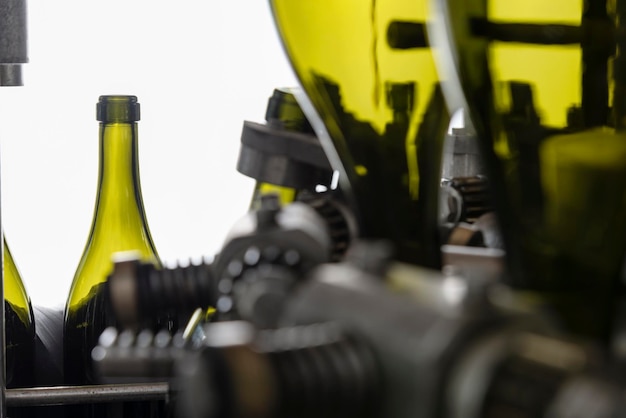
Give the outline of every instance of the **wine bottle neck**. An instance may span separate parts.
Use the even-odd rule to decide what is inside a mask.
[[[100,140],[99,179],[96,215],[103,211],[126,211],[134,209],[143,212],[139,177],[137,147],[137,123],[100,123]]]
[[[128,251],[137,251],[146,259],[159,264],[159,258],[151,237],[144,209],[139,179],[137,133],[137,123],[124,121],[101,123],[99,135],[99,173],[96,203],[90,232],[84,252],[76,272],[68,300],[68,308],[77,309],[94,296],[98,285],[105,280],[111,269],[111,256],[117,252]]]

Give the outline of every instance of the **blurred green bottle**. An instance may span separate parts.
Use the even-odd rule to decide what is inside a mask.
[[[451,83],[446,95],[452,106],[467,106],[482,148],[506,247],[508,267],[507,282],[548,307],[567,330],[606,342],[610,340],[620,296],[624,294],[621,276],[626,248],[626,59],[623,52],[626,45],[626,2],[601,0],[444,0],[431,2],[441,19],[430,36],[440,52],[441,71],[459,83]]]
[[[340,186],[357,217],[361,237],[388,240],[395,246],[397,259],[434,268],[440,266],[440,249],[438,233],[438,197],[441,175],[442,143],[449,121],[431,49],[424,35],[426,29],[425,0],[358,1],[354,0],[272,0],[271,5],[276,23],[287,54],[312,107],[302,107],[310,122],[322,121],[328,135],[320,138],[334,169],[338,171]],[[417,36],[417,42],[409,48],[402,42],[407,31]],[[407,20],[418,24],[406,25]]]

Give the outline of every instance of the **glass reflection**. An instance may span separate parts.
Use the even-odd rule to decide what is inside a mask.
[[[350,189],[346,191],[358,216],[362,237],[389,239],[395,244],[398,257],[402,260],[435,267],[440,263],[437,223],[437,200],[440,178],[441,141],[449,120],[444,104],[431,51],[426,42],[425,27],[425,1],[396,0],[383,2],[355,0],[273,0],[271,4],[276,22],[288,56],[307,95],[326,128],[331,140],[342,166],[337,167],[348,179]]]
[[[457,76],[484,151],[508,252],[508,281],[518,288],[540,292],[540,299],[557,312],[567,329],[608,341],[621,284],[619,279],[626,247],[626,136],[623,131],[625,106],[623,49],[626,33],[621,24],[626,8],[625,1],[567,0],[442,0],[432,2],[441,20],[432,34],[435,44],[441,47],[445,62],[454,64],[440,69],[451,77]],[[451,91],[447,97],[457,100]]]

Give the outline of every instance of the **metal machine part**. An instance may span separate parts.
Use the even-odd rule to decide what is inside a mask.
[[[8,407],[37,407],[41,406],[94,403],[161,400],[169,398],[169,385],[164,382],[153,383],[119,384],[109,385],[62,386],[16,389],[8,389],[6,395],[6,402]]]
[[[444,144],[444,148],[442,164],[442,178],[447,179],[468,177],[485,174],[481,159],[475,132],[468,128],[453,128],[451,133],[447,135]]]
[[[115,327],[109,327],[101,334],[98,345],[92,350],[92,358],[100,379],[104,383],[122,383],[126,384],[152,382],[165,382],[174,375],[174,363],[184,355],[183,351],[187,346],[181,332],[172,335],[167,331],[163,330],[155,334],[149,330],[132,331],[128,329],[120,332]]]
[[[103,342],[98,348],[103,354],[94,357],[106,375],[118,378],[135,374],[155,376],[168,380],[177,404],[178,416],[185,418],[238,417],[281,417],[295,416],[417,418],[444,417],[490,418],[547,416],[553,418],[623,416],[626,399],[621,381],[615,380],[602,353],[591,345],[559,335],[543,318],[518,300],[515,293],[497,284],[483,283],[403,264],[385,262],[384,250],[374,271],[385,272],[385,277],[369,274],[369,264],[362,264],[364,257],[377,249],[359,246],[349,258],[355,262],[325,264],[318,267],[290,299],[278,329],[260,330],[249,322],[229,321],[203,325],[203,343],[190,348],[180,348],[171,343],[151,352],[128,344],[121,333],[113,343]],[[130,365],[137,360],[143,367]]]
[[[305,190],[298,194],[297,201],[305,203],[312,207],[325,221],[331,241],[331,261],[340,261],[344,256],[349,247],[358,234],[358,228],[356,220],[354,216],[340,197],[338,190],[321,193],[312,193]]]
[[[177,406],[179,416],[191,418],[253,416],[280,417],[327,417],[366,418],[379,416],[380,396],[377,361],[368,346],[332,323],[317,324],[283,329],[249,332],[247,340],[235,342],[224,341],[220,336],[232,333],[232,328],[247,325],[228,322],[210,325],[215,329],[208,329],[210,344],[195,355],[186,357],[178,366],[180,391]],[[222,372],[226,372],[229,380],[224,381]],[[198,398],[205,399],[199,403]]]
[[[482,231],[468,223],[462,222],[460,223],[444,223],[441,227],[441,241],[445,243],[445,245],[467,246],[476,247],[485,247]]]
[[[442,261],[445,269],[455,271],[459,275],[469,280],[477,280],[483,282],[488,282],[495,283],[501,280],[505,271],[505,254],[503,250],[499,248],[489,247],[485,248],[479,247],[473,247],[462,245],[442,245]]]
[[[162,269],[143,261],[131,253],[116,254],[113,271],[107,280],[106,289],[116,316],[122,325],[136,330],[142,320],[166,313],[175,313],[186,318],[197,308],[216,308],[215,319],[246,319],[261,327],[274,326],[282,313],[282,307],[295,287],[310,270],[319,264],[337,260],[342,256],[353,236],[351,216],[341,204],[326,196],[318,195],[281,207],[275,195],[262,196],[260,209],[251,211],[233,226],[222,249],[214,261]]]
[[[145,319],[152,318],[164,313],[175,313],[182,318],[186,318],[197,308],[207,309],[215,305],[217,298],[217,291],[212,264],[208,261],[198,264],[191,263],[187,266],[178,266],[171,268],[158,268],[152,263],[143,261],[140,255],[133,253],[117,253],[114,258],[113,272],[107,277],[106,288],[115,316],[122,326],[136,330]]]
[[[243,174],[262,182],[297,189],[315,190],[318,185],[330,186],[332,179],[333,171],[321,145],[293,96],[289,91],[277,89],[269,100],[266,116],[267,124],[260,124],[248,121],[244,121],[241,139],[240,153],[236,169]]]
[[[442,236],[442,242],[451,245],[486,246],[491,247],[494,239],[483,239],[483,233],[492,236],[499,233],[493,224],[488,231],[484,231],[485,227],[484,222],[479,229],[467,224],[473,224],[487,214],[493,211],[489,189],[488,179],[484,175],[484,171],[476,136],[471,128],[454,128],[451,134],[446,135],[442,164],[442,178],[439,196],[439,207]]]
[[[0,86],[20,86],[23,84],[22,77],[22,66],[20,65],[28,62],[27,47],[27,17],[26,0],[0,0]]]
[[[214,273],[217,286],[217,299],[215,306],[219,319],[246,319],[261,327],[273,326],[282,314],[282,307],[293,289],[310,270],[319,264],[330,261],[333,245],[328,224],[310,205],[301,202],[297,202],[281,207],[275,195],[262,196],[260,209],[250,212],[234,225],[213,265]]]
[[[626,400],[619,383],[610,379],[602,355],[590,346],[561,336],[544,320],[517,301],[515,294],[499,285],[479,283],[455,276],[447,276],[405,265],[391,265],[384,280],[348,264],[321,265],[292,299],[283,321],[286,326],[331,321],[359,336],[369,345],[378,360],[383,383],[381,417],[534,417],[539,416],[568,417],[571,409],[562,399],[571,399],[574,391],[584,392],[588,402],[580,406],[583,416],[609,416],[603,412],[619,413]],[[602,399],[594,400],[592,395],[597,391],[604,393]]]
[[[492,211],[491,200],[489,193],[487,179],[483,176],[478,175],[469,177],[458,177],[442,180],[440,195],[441,216],[444,221],[454,223],[463,222],[474,223],[480,216]]]
[[[332,170],[318,141],[311,135],[279,130],[275,128],[245,120],[241,141],[242,145],[237,166],[238,171],[248,176],[264,182],[299,189],[309,188],[313,189],[318,185],[330,185],[332,178]]]
[[[106,331],[117,336],[111,340],[108,335],[94,353],[94,359],[100,371],[109,380],[126,382],[129,378],[148,375],[169,380],[171,388],[178,388],[173,395],[179,417],[219,417],[252,416],[283,417],[297,416],[352,417],[377,417],[380,398],[378,368],[371,350],[357,338],[331,323],[259,331],[248,322],[229,321],[203,325],[203,331],[206,337],[202,346],[184,350],[174,344],[148,347],[143,347],[140,334],[136,336],[134,345],[127,342],[133,339],[124,333],[115,334],[114,330]]]
[[[457,223],[462,222],[472,223],[484,214],[492,210],[488,187],[488,181],[485,176],[477,140],[474,132],[469,128],[454,128],[451,134],[446,135],[442,163],[442,178],[440,194],[440,215],[443,222]]]

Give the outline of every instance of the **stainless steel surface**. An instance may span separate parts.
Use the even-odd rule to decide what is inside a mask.
[[[0,0],[0,65],[0,86],[18,86],[22,85],[22,79],[21,64],[28,62],[27,47],[27,17],[26,0]]]
[[[442,178],[466,177],[484,174],[484,171],[481,160],[475,133],[469,128],[461,128],[459,129],[453,129],[452,133],[446,136],[442,164]]]
[[[27,51],[27,23],[26,0],[0,0],[0,63],[24,63],[28,62]]]
[[[166,400],[169,392],[169,383],[147,383],[141,384],[94,385],[90,386],[64,386],[18,389],[6,389],[6,406],[13,407],[36,406],[70,404],[95,403],[127,401],[141,401]]]
[[[22,68],[21,64],[0,64],[0,86],[23,86],[22,72]]]
[[[460,246],[454,245],[444,245],[442,248],[442,261],[444,266],[450,266],[454,267],[457,273],[471,280],[477,280],[483,282],[496,282],[501,279],[505,269],[505,253],[502,249]]]

